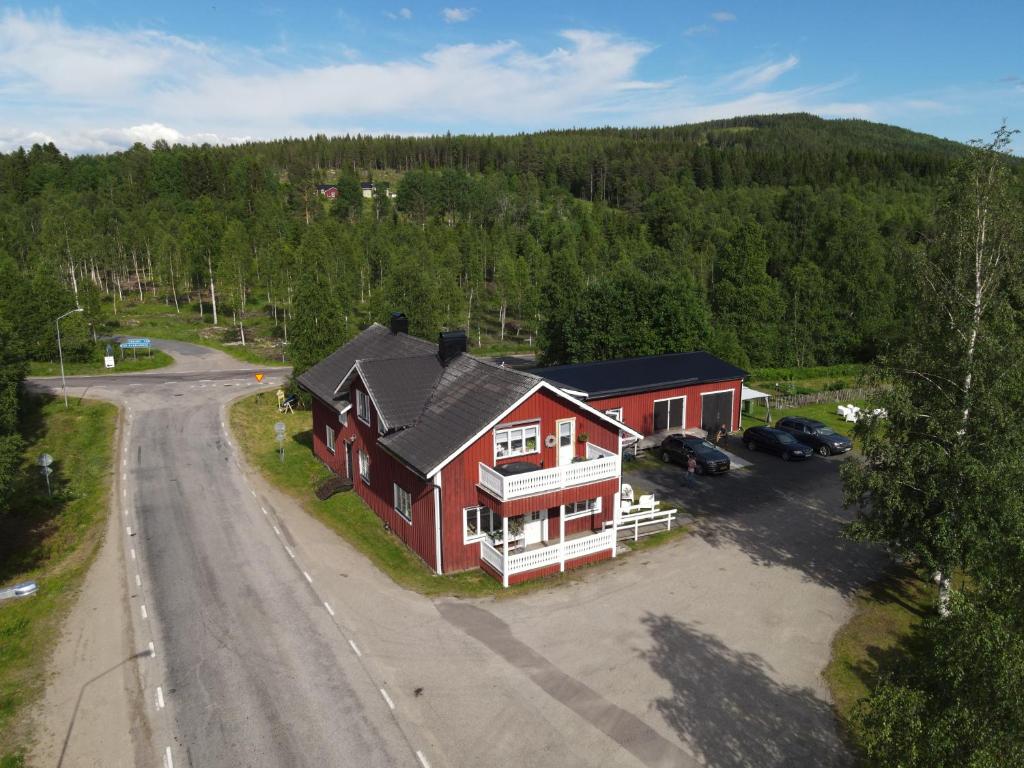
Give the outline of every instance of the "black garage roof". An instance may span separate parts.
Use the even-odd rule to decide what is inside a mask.
[[[565,365],[534,369],[530,372],[547,380],[560,388],[585,394],[588,399],[630,394],[691,385],[745,379],[749,373],[704,351],[697,351]]]

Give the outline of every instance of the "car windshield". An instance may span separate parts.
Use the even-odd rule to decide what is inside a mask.
[[[716,450],[715,446],[706,440],[697,438],[691,439],[685,441],[690,448],[701,451]]]
[[[780,443],[789,444],[797,442],[792,436],[787,433],[783,432],[779,432],[776,436]]]
[[[828,427],[822,427],[817,429],[816,430],[816,434],[823,437],[832,436],[836,435],[836,432],[832,429]]]

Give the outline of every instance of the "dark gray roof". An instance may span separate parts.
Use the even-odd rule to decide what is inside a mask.
[[[445,367],[419,419],[407,429],[387,434],[380,439],[380,444],[399,457],[412,468],[425,476],[533,388],[540,381],[536,377],[461,354]]]
[[[428,354],[411,357],[362,360],[356,363],[356,370],[383,418],[389,430],[401,429],[414,423],[423,411],[444,369],[435,351]]]
[[[393,334],[387,327],[374,323],[326,358],[300,375],[297,380],[301,386],[328,404],[345,397],[347,393],[336,396],[335,390],[357,361],[362,359],[412,357],[436,353],[436,344],[402,333]]]
[[[748,377],[747,372],[706,352],[697,351],[582,363],[534,369],[530,372],[544,378],[559,387],[586,393],[588,398],[615,396],[689,385],[741,379]]]

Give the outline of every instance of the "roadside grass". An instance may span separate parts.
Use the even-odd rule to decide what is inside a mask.
[[[37,581],[40,590],[32,597],[0,603],[0,768],[12,768],[23,764],[23,751],[31,736],[25,713],[45,688],[45,665],[58,638],[62,622],[101,543],[107,514],[116,408],[110,404],[84,401],[67,411],[56,397],[31,397],[26,401],[23,422],[28,443],[8,514],[0,516],[0,586],[31,580]],[[54,456],[53,497],[48,497],[36,461],[43,451]]]
[[[173,304],[169,305],[150,296],[147,301],[127,300],[119,303],[116,316],[111,303],[103,303],[106,318],[103,328],[105,334],[148,337],[190,342],[218,349],[240,360],[261,365],[285,365],[282,359],[284,347],[276,337],[274,323],[261,302],[251,302],[246,306],[245,323],[247,344],[242,346],[231,313],[220,313],[218,326],[213,326],[209,302],[204,304],[204,311],[201,315],[198,303],[186,303],[179,297],[180,312],[176,311]]]
[[[119,350],[115,352],[115,367],[111,369],[105,368],[102,360],[83,362],[73,362],[65,361],[64,368],[65,376],[80,375],[96,375],[130,373],[166,367],[174,362],[172,357],[156,349],[151,352],[142,352],[133,357],[130,352],[126,352],[124,359],[121,359]],[[29,365],[28,376],[60,376],[60,361],[31,361]]]
[[[914,629],[928,613],[934,609],[935,591],[927,581],[908,567],[897,567],[878,580],[860,590],[854,598],[855,611],[852,617],[833,637],[831,659],[823,674],[831,692],[836,711],[847,735],[856,744],[859,736],[853,729],[850,717],[858,701],[867,696],[881,675],[896,669],[909,654]]]
[[[438,576],[399,539],[385,531],[381,521],[353,490],[337,494],[323,502],[313,494],[317,486],[333,474],[312,454],[312,416],[310,411],[298,411],[292,414],[279,414],[271,393],[258,393],[235,401],[230,410],[231,429],[247,461],[274,485],[296,499],[308,513],[325,524],[370,560],[376,567],[401,586],[429,596],[484,597],[507,597],[546,588],[580,579],[587,571],[605,566],[612,561],[605,561],[550,577],[529,581],[503,589],[499,582],[480,570]],[[273,426],[278,420],[286,424],[286,437],[283,462],[279,456]],[[679,534],[674,529],[665,541]]]

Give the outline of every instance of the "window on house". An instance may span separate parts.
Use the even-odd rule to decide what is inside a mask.
[[[339,413],[338,418],[339,424],[344,427],[348,425],[348,415],[347,411]]]
[[[464,509],[464,543],[469,543],[480,540],[485,536],[502,530],[502,521],[499,515],[486,506],[476,506]]]
[[[335,453],[335,430],[331,426],[327,425],[325,428],[326,436],[326,444],[328,449],[331,453]]]
[[[602,500],[599,496],[598,498],[571,503],[566,505],[565,511],[566,513],[566,519],[571,519],[576,517],[580,517],[592,514],[599,514],[602,509]]]
[[[370,484],[370,463],[368,455],[364,450],[360,449],[358,453],[359,474],[364,483],[368,485]]]
[[[368,426],[370,425],[370,400],[368,394],[358,389],[356,391],[356,402],[357,416],[362,422]]]
[[[530,454],[539,452],[539,424],[533,424],[494,430],[494,434],[496,459],[506,458]]]
[[[606,415],[621,422],[623,418],[623,409],[620,407],[611,409],[604,411],[605,415]]]
[[[394,504],[395,511],[408,522],[412,523],[412,505],[411,494],[403,489],[397,483],[393,484]]]

